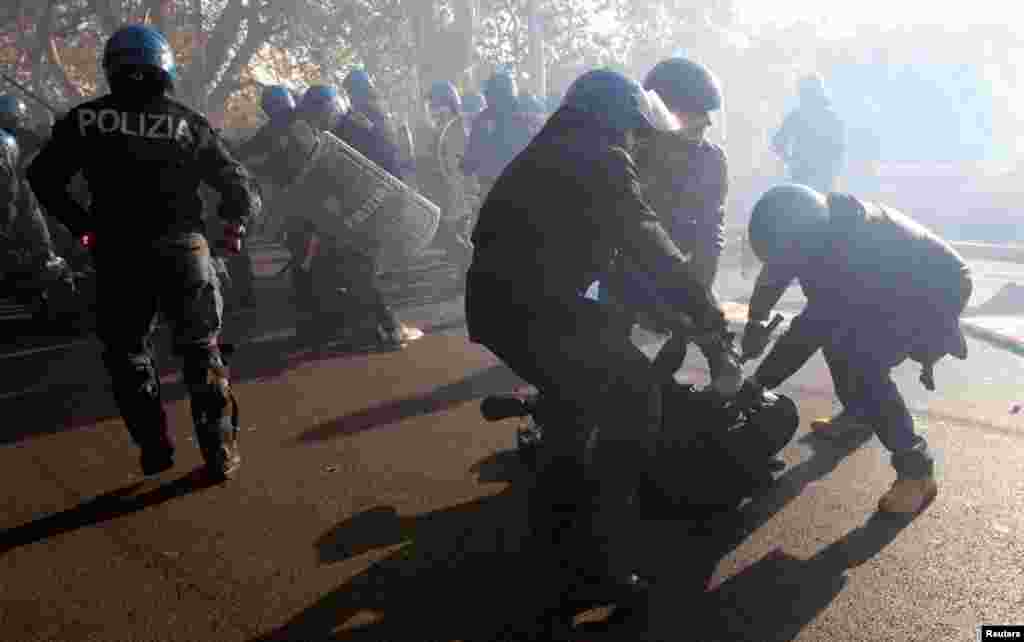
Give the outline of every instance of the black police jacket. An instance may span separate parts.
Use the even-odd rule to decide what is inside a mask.
[[[601,323],[603,319],[591,315],[592,306],[581,298],[587,287],[605,274],[619,252],[651,277],[668,304],[708,328],[724,328],[724,317],[711,291],[698,282],[689,260],[678,250],[643,197],[636,167],[629,153],[596,126],[588,116],[563,108],[500,176],[484,202],[473,235],[474,254],[467,280],[466,309],[470,338],[486,343],[486,336],[514,329],[517,324],[534,322],[571,331],[581,324]]]
[[[846,326],[877,327],[882,331],[908,337],[913,343],[902,346],[911,357],[918,353],[967,357],[958,319],[968,301],[972,288],[970,270],[965,261],[948,243],[901,212],[887,206],[861,201],[851,195],[835,193],[828,195],[830,222],[822,249],[812,260],[764,265],[758,277],[750,303],[750,319],[765,320],[793,279],[798,280],[807,300],[806,307],[758,368],[757,380],[772,388],[791,376],[821,347]]]
[[[201,180],[223,195],[219,215],[229,222],[245,224],[260,213],[261,205],[258,189],[243,166],[231,156],[224,142],[201,115],[167,96],[152,97],[145,100],[111,94],[75,107],[54,126],[52,138],[28,168],[28,180],[45,210],[77,234],[93,230],[103,242],[145,243],[169,234],[204,231],[202,203],[197,191]],[[93,198],[88,212],[68,194],[68,184],[79,170],[83,173]]]

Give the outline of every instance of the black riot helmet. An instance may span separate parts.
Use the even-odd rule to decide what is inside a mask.
[[[748,227],[748,237],[752,252],[765,264],[783,262],[802,261],[816,253],[821,247],[827,231],[829,216],[828,202],[826,196],[806,186],[797,184],[787,184],[774,187],[765,192],[755,204]]]
[[[680,57],[665,59],[656,65],[647,75],[643,85],[646,90],[655,90],[668,107],[675,112],[697,113],[714,111],[722,108],[723,98],[721,86],[715,75],[705,65]]]

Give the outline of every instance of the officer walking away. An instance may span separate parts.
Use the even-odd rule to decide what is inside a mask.
[[[290,226],[289,238],[293,228],[302,242],[289,242],[289,248],[299,252],[297,285],[300,289],[300,305],[311,318],[318,318],[322,326],[318,331],[334,331],[333,323],[339,314],[346,318],[350,331],[360,331],[368,319],[371,323],[374,343],[383,348],[398,348],[421,335],[419,331],[405,326],[385,301],[378,282],[378,248],[358,246],[350,239],[325,238],[323,231],[316,228],[309,217],[294,217],[295,222]],[[365,117],[350,110],[347,103],[334,87],[319,85],[309,88],[298,106],[297,115],[316,129],[328,131],[392,174],[398,173],[398,153]],[[321,309],[330,314],[320,314]]]
[[[589,285],[608,269],[615,254],[625,254],[648,276],[678,320],[687,317],[724,353],[731,354],[731,339],[715,296],[694,277],[691,262],[674,244],[641,194],[640,178],[632,156],[638,138],[650,134],[653,124],[651,97],[639,84],[616,72],[604,69],[585,73],[570,87],[563,105],[520,155],[506,167],[485,201],[472,238],[474,254],[468,277],[466,299],[467,326],[471,340],[487,347],[520,376],[559,404],[560,411],[545,436],[546,462],[542,464],[531,506],[531,530],[555,577],[543,583],[560,592],[577,590],[625,605],[642,606],[646,581],[637,574],[635,547],[624,542],[634,528],[632,499],[641,481],[661,419],[660,382],[648,358],[629,340],[628,325],[613,309],[583,297]],[[601,428],[591,449],[591,428],[599,423]]]
[[[884,512],[917,513],[937,494],[933,460],[924,437],[915,433],[913,420],[890,372],[908,357],[922,365],[921,383],[934,391],[933,365],[946,354],[965,360],[968,351],[958,321],[973,288],[968,266],[949,244],[907,216],[885,205],[862,201],[848,194],[834,193],[825,196],[803,185],[782,185],[767,191],[755,205],[748,230],[752,249],[763,264],[750,303],[750,317],[743,340],[744,356],[757,357],[768,343],[766,323],[771,310],[793,279],[798,279],[808,304],[746,382],[744,394],[777,387],[795,373],[820,347],[833,374],[837,395],[847,411],[872,428],[891,455],[897,478],[878,506]],[[850,430],[849,422],[824,425],[829,437]]]
[[[822,77],[818,74],[812,74],[803,78],[799,84],[800,105],[786,117],[782,125],[772,139],[772,149],[788,164],[791,182],[807,185],[818,191],[825,193],[838,188],[836,182],[841,172],[845,157],[846,145],[845,125],[833,109]]]
[[[470,139],[462,165],[463,172],[468,176],[476,176],[479,182],[481,199],[487,194],[497,178],[512,159],[527,146],[532,136],[528,121],[521,112],[518,99],[518,87],[513,77],[508,72],[496,72],[487,82],[485,87],[486,109],[474,120]]]
[[[140,24],[120,28],[106,43],[102,63],[111,93],[75,107],[55,125],[52,139],[27,170],[30,183],[47,210],[64,222],[76,237],[95,232],[93,251],[97,276],[98,335],[104,346],[103,359],[112,380],[114,394],[130,435],[141,450],[141,467],[147,476],[173,467],[174,447],[161,401],[160,384],[150,340],[158,313],[171,322],[175,351],[182,357],[196,434],[208,474],[215,480],[228,479],[239,467],[237,407],[218,340],[223,305],[204,230],[198,186],[202,180],[222,194],[219,215],[228,222],[228,235],[237,249],[250,221],[260,213],[261,202],[257,188],[242,165],[235,161],[205,118],[170,97],[176,76],[173,51],[161,32]],[[88,212],[67,194],[67,185],[78,170],[83,172],[93,197]],[[86,162],[100,149],[106,162]]]
[[[424,195],[441,208],[441,225],[435,238],[451,263],[455,265],[459,282],[463,281],[472,253],[467,226],[471,215],[469,202],[465,191],[464,178],[459,172],[451,173],[445,170],[445,165],[451,165],[444,156],[448,152],[441,137],[466,140],[465,124],[461,115],[461,100],[457,89],[450,81],[436,81],[431,87],[426,97],[430,116],[429,128],[421,132],[420,156],[417,163],[417,181]]]

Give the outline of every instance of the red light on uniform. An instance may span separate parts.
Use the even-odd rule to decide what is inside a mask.
[[[82,245],[87,248],[91,246],[93,242],[93,238],[91,234],[87,233],[81,236],[80,240]]]

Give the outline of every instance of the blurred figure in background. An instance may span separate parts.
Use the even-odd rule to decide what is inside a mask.
[[[823,78],[818,74],[810,74],[799,81],[800,105],[788,115],[772,140],[772,149],[787,163],[791,182],[807,185],[818,191],[825,193],[838,189],[837,181],[842,170],[846,151],[846,130],[845,125],[833,108]]]
[[[479,182],[481,199],[483,199],[509,162],[526,147],[533,135],[528,121],[521,111],[518,98],[518,87],[514,78],[507,72],[500,71],[491,76],[485,87],[486,108],[474,120],[469,143],[462,165],[463,172],[468,176],[476,176]]]

